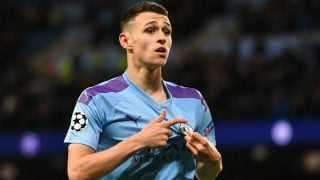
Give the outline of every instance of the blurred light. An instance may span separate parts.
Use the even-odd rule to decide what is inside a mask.
[[[0,169],[0,179],[3,180],[10,180],[17,179],[17,176],[19,172],[18,173],[18,168],[15,163],[11,162],[6,162],[3,164],[1,164]]]
[[[286,120],[283,119],[278,121],[272,126],[271,132],[271,136],[274,143],[278,145],[283,146],[287,145],[291,141],[293,134],[293,130],[291,124]]]
[[[320,150],[311,150],[304,153],[302,160],[302,166],[304,171],[306,171],[306,173],[315,174],[320,174]]]
[[[251,155],[253,160],[257,162],[261,162],[265,160],[267,160],[268,156],[269,156],[269,152],[266,146],[262,145],[257,145],[253,147],[251,151]]]
[[[38,154],[39,150],[40,152],[41,145],[39,136],[36,133],[32,132],[27,132],[22,135],[20,143],[20,150],[22,154],[26,157],[30,158]]]

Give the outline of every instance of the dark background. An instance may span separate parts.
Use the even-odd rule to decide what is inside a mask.
[[[189,0],[182,1],[171,0],[169,1],[158,1],[168,9],[173,29],[173,46],[169,60],[163,72],[165,80],[197,88],[203,94],[213,114],[217,132],[217,147],[223,155],[224,170],[218,179],[320,179],[320,141],[319,137],[320,121],[320,1],[316,0],[205,0],[201,1]],[[66,179],[66,147],[62,142],[68,127],[72,111],[76,101],[83,89],[121,74],[125,66],[125,54],[118,42],[120,13],[137,0],[102,1],[16,0],[3,1],[0,6],[0,49],[1,65],[0,88],[0,179]],[[280,133],[293,132],[293,140],[280,145],[270,140],[259,140],[259,127],[252,124],[274,123],[281,120],[289,124],[289,132],[280,128]],[[298,135],[294,134],[296,130],[290,131],[290,124],[299,129]],[[241,127],[247,135],[236,134]]]

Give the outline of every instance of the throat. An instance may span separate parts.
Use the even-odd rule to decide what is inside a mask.
[[[153,93],[148,93],[151,99],[152,99],[157,103],[159,104],[165,102],[169,97],[169,95],[163,83],[162,85],[163,89],[162,87],[161,90]]]
[[[165,102],[168,98],[167,93],[164,91],[160,93],[155,93],[150,95],[149,93],[150,98],[154,100],[155,102],[159,104]]]

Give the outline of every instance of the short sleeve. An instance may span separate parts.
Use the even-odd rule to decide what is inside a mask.
[[[215,129],[213,120],[211,112],[205,101],[203,97],[201,95],[201,103],[202,105],[200,119],[199,133],[203,136],[207,138],[208,138],[209,141],[215,145],[216,145],[215,133]]]
[[[78,100],[73,111],[70,123],[64,142],[69,144],[73,143],[82,144],[86,145],[96,150],[102,128],[99,113],[94,100],[93,97],[86,93],[87,92],[83,92],[80,96],[80,98],[83,97],[84,93],[87,97],[91,99],[91,101],[87,103],[83,103],[82,101]]]

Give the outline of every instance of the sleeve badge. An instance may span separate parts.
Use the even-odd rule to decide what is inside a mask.
[[[83,112],[75,112],[72,117],[71,128],[71,130],[78,132],[84,130],[86,127],[88,123],[88,120],[86,116]]]

